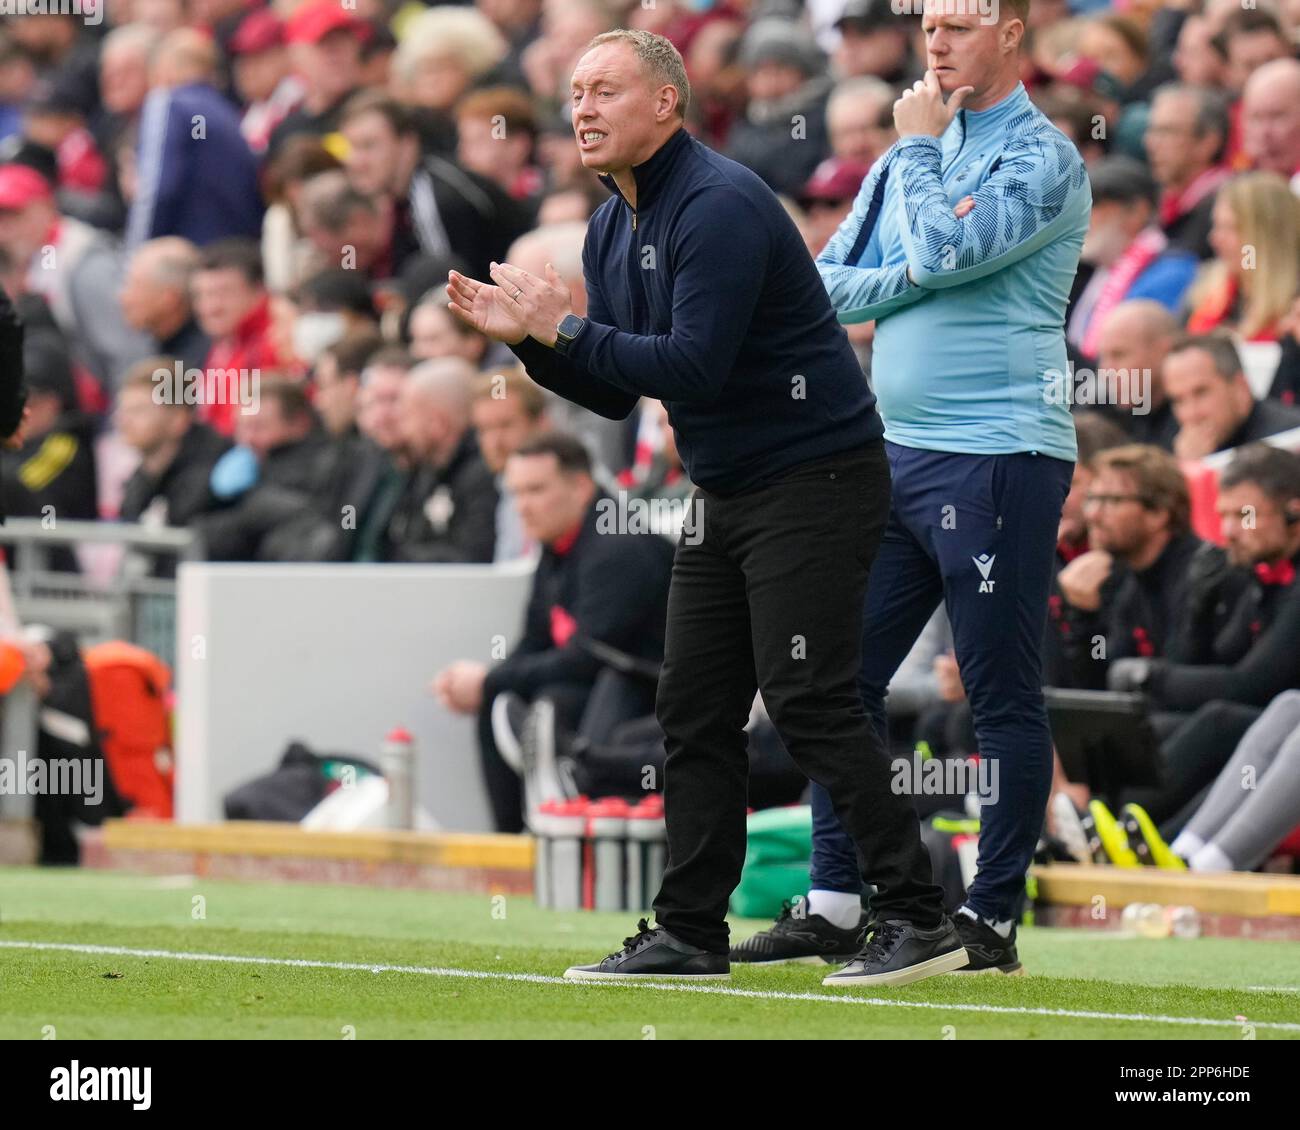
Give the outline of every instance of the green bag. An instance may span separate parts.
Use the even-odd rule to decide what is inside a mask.
[[[763,810],[749,816],[747,822],[747,850],[740,883],[733,893],[730,904],[731,913],[741,917],[774,918],[780,913],[783,901],[806,897],[809,886],[812,832],[810,806],[794,806]]]

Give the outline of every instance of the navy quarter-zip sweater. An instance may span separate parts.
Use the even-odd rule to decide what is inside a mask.
[[[707,491],[727,496],[760,487],[793,466],[863,445],[884,434],[873,396],[801,236],[773,193],[751,170],[714,152],[681,129],[634,172],[638,207],[631,208],[610,176],[600,178],[616,194],[596,211],[589,224],[582,257],[588,298],[587,326],[562,353],[529,337],[512,348],[536,383],[605,417],[627,418],[642,395],[664,401],[689,479]]]

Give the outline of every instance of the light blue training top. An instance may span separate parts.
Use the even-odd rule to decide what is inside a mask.
[[[1031,103],[1022,84],[1003,100],[982,112],[960,109],[941,138],[910,136],[895,143],[872,167],[848,216],[816,261],[841,324],[877,320],[871,375],[888,440],[908,447],[972,454],[1036,452],[1071,461],[1076,458],[1075,432],[1062,382],[1066,380],[1065,311],[1090,216],[1091,194],[1085,166],[1075,146]],[[976,205],[963,219],[955,217],[953,207],[969,194]]]

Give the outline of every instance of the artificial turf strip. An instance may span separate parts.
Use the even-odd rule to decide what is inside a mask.
[[[734,967],[730,989],[920,1003],[934,1008],[759,998],[636,987],[519,982],[401,972],[292,967],[0,947],[0,1038],[39,1038],[50,1024],[59,1038],[547,1038],[970,1038],[1242,1038],[1242,1025],[1196,1026],[1129,1020],[963,1011],[958,1005],[1041,1009],[1300,1024],[1300,994],[1246,986],[1300,987],[1300,945],[1220,939],[1126,939],[1084,931],[1025,930],[1020,939],[1021,958],[1034,975],[1020,978],[943,976],[895,990],[830,990],[819,985],[829,966]],[[356,888],[155,878],[103,872],[0,869],[0,941],[88,944],[167,951],[557,976],[570,962],[596,960],[635,929],[631,915],[561,914],[536,910],[529,899]],[[1300,1031],[1258,1027],[1256,1039],[1300,1038]],[[733,923],[740,937],[761,923]]]

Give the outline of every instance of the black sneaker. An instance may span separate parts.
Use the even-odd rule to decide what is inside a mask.
[[[953,916],[958,933],[970,959],[966,967],[956,971],[963,973],[985,973],[998,972],[1009,975],[1019,975],[1024,973],[1024,969],[1018,958],[1015,942],[1015,929],[1014,924],[1009,938],[1004,938],[984,921],[959,912]]]
[[[923,929],[906,920],[887,920],[868,928],[864,947],[843,969],[826,977],[821,984],[832,987],[873,986],[900,986],[937,974],[951,971],[967,965],[968,957],[952,920],[945,915],[941,923],[933,929]]]
[[[730,961],[734,963],[767,964],[794,962],[838,964],[851,959],[859,952],[864,923],[845,929],[839,928],[820,915],[812,914],[796,917],[791,902],[783,901],[783,910],[773,926],[744,940],[730,949]]]
[[[645,918],[639,921],[637,934],[625,940],[621,951],[608,956],[597,964],[571,967],[564,974],[565,979],[584,980],[612,980],[631,977],[643,977],[648,980],[729,980],[729,964],[727,955],[709,952],[681,941],[661,927],[650,929]]]

